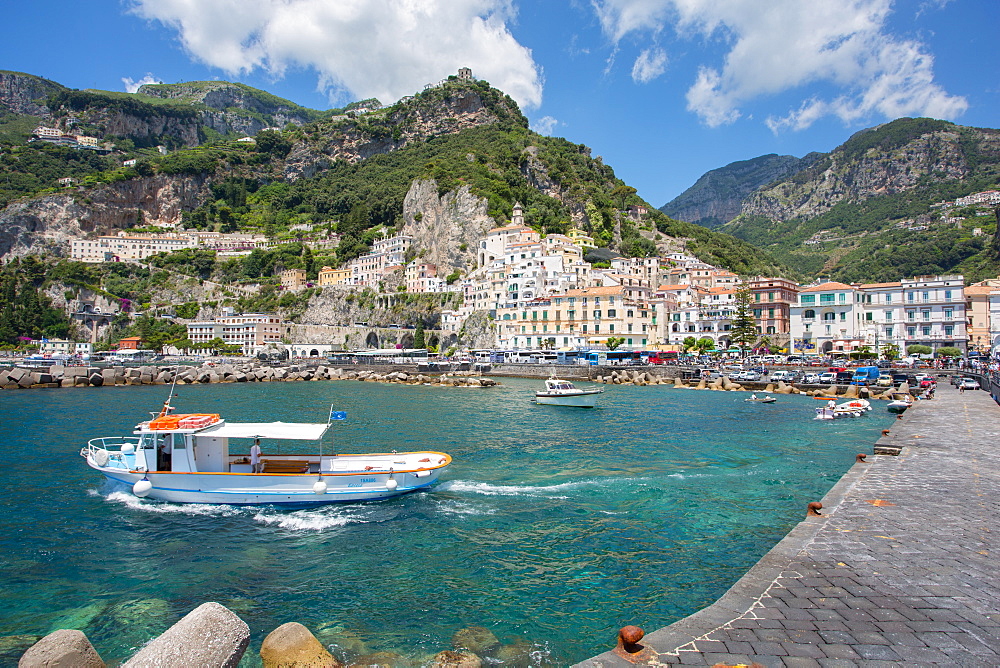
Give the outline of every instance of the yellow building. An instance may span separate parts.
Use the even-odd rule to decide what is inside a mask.
[[[625,339],[621,349],[642,349],[652,340],[657,318],[647,302],[628,296],[628,286],[607,286],[569,290],[564,293],[536,299],[523,306],[497,309],[496,319],[498,342],[501,348],[542,348],[547,343],[556,347],[586,348],[603,345],[609,337],[619,337]]]
[[[349,284],[351,278],[352,272],[350,268],[334,269],[328,266],[324,266],[320,271],[318,275],[318,285],[322,287],[336,285]]]

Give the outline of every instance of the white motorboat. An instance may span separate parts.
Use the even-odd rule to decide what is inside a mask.
[[[180,503],[249,505],[268,504],[293,506],[386,499],[432,486],[451,461],[450,455],[434,451],[364,454],[323,454],[321,449],[311,454],[269,454],[278,441],[292,440],[320,442],[333,420],[346,418],[346,414],[332,411],[328,423],[228,423],[216,414],[171,414],[172,408],[167,403],[157,416],[136,426],[131,437],[104,437],[91,439],[80,453],[90,466],[108,478],[130,486],[135,496]],[[229,452],[231,439],[243,439],[259,445],[262,438],[269,441],[257,467],[260,472],[252,472],[249,456]]]
[[[909,394],[903,393],[898,393],[893,395],[893,400],[887,404],[887,411],[893,413],[901,413],[908,409],[913,403],[913,399]]]
[[[572,382],[552,377],[545,381],[545,389],[536,391],[535,395],[537,404],[577,407],[594,407],[599,395],[604,392],[604,388],[592,388],[586,389],[576,388]]]
[[[746,402],[757,403],[761,403],[768,404],[776,402],[776,398],[768,395],[763,397],[758,397],[754,394],[749,397],[743,400]]]
[[[837,405],[834,400],[830,400],[827,405],[816,409],[816,419],[837,419],[851,417],[859,417],[872,409],[870,403],[864,399],[854,399]]]

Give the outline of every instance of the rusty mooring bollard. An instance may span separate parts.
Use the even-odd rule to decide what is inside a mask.
[[[822,509],[823,505],[821,502],[810,502],[807,507],[807,516],[821,516],[820,509]]]
[[[639,643],[644,636],[644,632],[640,627],[629,625],[619,629],[617,645],[613,652],[631,663],[638,664],[647,664],[657,657],[658,653],[651,648]]]
[[[868,456],[864,453],[858,453],[856,456],[856,463],[861,462],[859,463],[864,463],[866,460],[866,456]]]

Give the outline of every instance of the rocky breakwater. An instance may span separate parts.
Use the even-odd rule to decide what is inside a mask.
[[[504,645],[487,627],[474,626],[456,630],[451,639],[451,648],[415,657],[403,655],[391,650],[372,651],[367,642],[336,624],[318,626],[315,634],[299,622],[288,622],[271,631],[264,639],[259,650],[259,661],[250,661],[265,668],[291,667],[398,666],[418,665],[433,668],[477,668],[491,664],[526,666],[536,664],[531,654],[539,649],[522,639]],[[160,635],[147,643],[134,655],[122,664],[123,668],[162,666],[204,666],[237,667],[250,644],[249,626],[232,611],[217,602],[208,602],[197,607]],[[17,665],[21,668],[37,668],[56,666],[105,667],[106,663],[84,633],[75,629],[61,629],[39,639],[24,652]]]
[[[175,382],[179,385],[188,384],[341,380],[455,387],[491,387],[499,384],[491,379],[459,374],[432,375],[407,373],[401,371],[382,373],[369,370],[344,369],[322,365],[317,366],[291,365],[274,367],[252,363],[240,364],[205,365],[198,367],[158,367],[152,366],[100,368],[96,367],[52,366],[45,369],[33,369],[21,367],[0,367],[0,388],[10,389],[167,384]]]
[[[653,374],[647,371],[635,370],[616,370],[606,375],[599,375],[595,378],[595,382],[607,384],[629,384],[641,386],[650,385],[673,385],[673,381]]]

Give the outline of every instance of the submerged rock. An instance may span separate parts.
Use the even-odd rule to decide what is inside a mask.
[[[452,637],[452,645],[455,650],[468,650],[481,656],[491,656],[500,646],[500,642],[493,632],[484,627],[478,626],[473,626],[462,629],[456,632]]]
[[[272,631],[263,641],[260,652],[264,668],[302,668],[311,667],[336,668],[343,665],[340,661],[336,660],[306,627],[296,622],[289,622]]]

